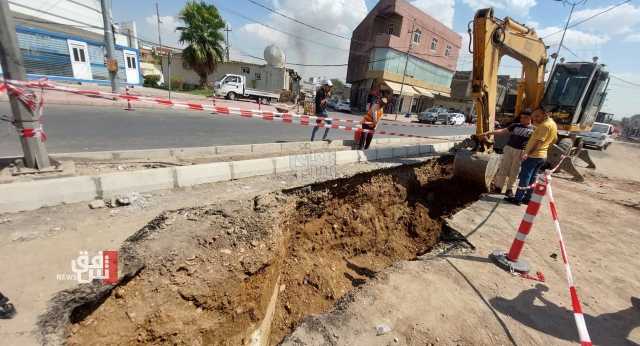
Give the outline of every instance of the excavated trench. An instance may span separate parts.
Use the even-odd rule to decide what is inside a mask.
[[[61,333],[69,345],[106,344],[144,344],[209,345],[278,344],[307,316],[331,310],[340,299],[397,261],[410,260],[430,250],[440,239],[445,217],[478,198],[480,192],[452,178],[451,159],[442,158],[437,161],[368,173],[257,197],[253,200],[165,212],[128,240],[121,250],[124,268],[137,268],[127,281],[100,297],[74,307]]]

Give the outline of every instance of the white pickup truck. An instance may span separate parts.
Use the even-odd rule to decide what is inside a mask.
[[[275,93],[247,88],[246,85],[246,79],[244,75],[226,74],[220,81],[216,81],[214,85],[214,94],[219,97],[224,97],[230,100],[234,100],[238,98],[248,98],[258,100],[262,100],[268,103],[279,100],[280,95]]]

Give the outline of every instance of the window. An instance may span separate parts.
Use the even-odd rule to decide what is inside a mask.
[[[250,74],[250,68],[248,67],[241,67],[241,73],[244,74],[248,74],[246,75]]]
[[[419,29],[416,29],[413,34],[413,43],[415,44],[419,44],[420,42],[422,33],[421,32]]]
[[[437,38],[433,38],[431,43],[431,47],[430,47],[433,51],[437,50],[438,40]]]
[[[255,74],[255,80],[261,80],[261,73],[257,72]]]
[[[451,45],[447,45],[445,51],[444,55],[447,57],[451,55],[452,46]]]
[[[131,57],[126,57],[127,68],[133,68],[132,64]]]
[[[80,61],[79,55],[78,48],[73,48],[72,51],[73,51],[73,55],[74,61],[78,62],[79,61]]]
[[[135,57],[131,57],[131,65],[132,65],[131,67],[132,69],[136,69],[137,68],[136,59]]]
[[[388,26],[387,33],[390,35],[394,34],[395,30],[395,26],[394,23],[389,23]]]
[[[84,49],[79,49],[80,57],[80,61],[82,62],[86,62],[85,53]]]

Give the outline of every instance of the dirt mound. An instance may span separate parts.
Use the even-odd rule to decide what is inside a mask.
[[[391,169],[323,183],[232,204],[166,212],[151,232],[147,231],[132,237],[127,245],[135,248],[136,260],[144,263],[144,268],[127,283],[115,288],[104,302],[93,312],[74,313],[66,330],[69,345],[100,344],[153,344],[228,345],[247,344],[256,339],[256,330],[269,336],[271,345],[280,342],[305,316],[329,311],[339,299],[396,261],[412,259],[430,249],[438,242],[443,223],[442,218],[477,198],[479,194],[451,178],[450,162],[443,160],[415,166]],[[272,316],[268,313],[270,305],[276,308]]]

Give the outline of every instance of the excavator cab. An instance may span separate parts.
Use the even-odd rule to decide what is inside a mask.
[[[553,118],[557,124],[560,131],[566,133],[586,131],[590,130],[604,102],[610,75],[603,65],[596,62],[570,62],[557,65],[550,77],[541,103],[541,107],[551,112]]]

